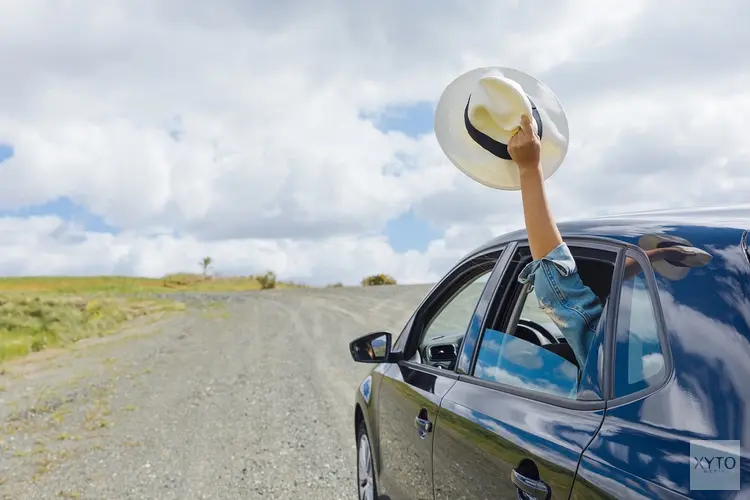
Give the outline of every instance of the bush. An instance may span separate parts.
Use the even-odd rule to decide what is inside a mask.
[[[379,274],[366,277],[361,282],[362,286],[369,286],[392,285],[396,285],[397,281],[392,277],[386,274]]]
[[[171,288],[179,288],[193,286],[212,279],[208,276],[189,273],[177,273],[167,275],[162,278],[164,287]]]
[[[275,288],[277,283],[276,279],[276,275],[272,271],[268,271],[265,275],[256,276],[256,279],[260,285],[262,290],[267,289],[271,289]]]

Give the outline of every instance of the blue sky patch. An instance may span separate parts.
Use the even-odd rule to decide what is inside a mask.
[[[41,204],[33,205],[10,211],[4,211],[0,210],[0,217],[18,217],[25,218],[35,216],[39,216],[52,215],[57,216],[64,220],[81,224],[86,231],[117,234],[119,229],[108,224],[100,217],[91,213],[83,206],[74,202],[69,197],[61,197],[52,201]]]
[[[374,116],[365,115],[363,118],[370,119],[379,130],[385,133],[393,131],[399,131],[411,137],[432,133],[434,117],[434,103],[426,101],[421,101],[416,103],[387,106],[380,115]]]
[[[410,250],[416,250],[422,253],[427,249],[429,242],[442,236],[441,232],[432,227],[425,221],[417,217],[411,209],[409,211],[387,222],[385,232],[389,243],[395,251],[401,253]]]
[[[14,156],[14,150],[12,146],[1,143],[0,144],[0,163]]]

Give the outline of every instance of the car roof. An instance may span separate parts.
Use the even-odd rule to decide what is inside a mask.
[[[739,244],[742,233],[750,228],[750,204],[719,207],[707,207],[626,213],[560,222],[558,226],[563,238],[576,237],[602,237],[629,242],[645,234],[667,234],[684,237],[701,230],[723,230],[737,233],[737,243]],[[471,251],[466,257],[483,252],[508,242],[527,239],[527,233],[524,228],[503,234],[488,241]]]

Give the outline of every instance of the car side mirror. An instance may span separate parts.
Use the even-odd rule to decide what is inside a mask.
[[[350,351],[352,358],[355,362],[368,363],[381,363],[387,361],[391,353],[392,334],[388,332],[372,332],[353,340],[350,344]]]

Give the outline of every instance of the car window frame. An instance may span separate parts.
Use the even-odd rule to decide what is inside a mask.
[[[457,378],[458,360],[453,370],[447,370],[420,363],[414,362],[406,358],[418,345],[427,326],[443,309],[446,304],[446,293],[451,300],[455,297],[455,293],[451,293],[452,289],[466,284],[466,277],[481,264],[476,261],[495,255],[496,259],[489,274],[471,317],[480,314],[479,329],[484,325],[486,310],[491,300],[489,293],[495,290],[497,282],[503,274],[509,260],[508,256],[513,254],[515,250],[515,244],[502,243],[464,257],[449,271],[441,279],[428,293],[413,313],[401,335],[405,335],[405,339],[398,352],[400,357],[398,364],[435,374],[452,378]],[[467,332],[458,347],[457,354],[459,358],[471,326],[471,320],[467,326]],[[435,311],[431,311],[440,301],[445,302]],[[429,314],[428,322],[421,321],[425,314]]]
[[[463,382],[488,388],[500,392],[569,409],[586,411],[601,410],[613,405],[621,405],[655,392],[665,385],[674,372],[664,316],[658,296],[658,290],[653,269],[644,251],[631,243],[613,238],[601,236],[563,236],[563,240],[569,247],[608,251],[616,254],[612,279],[603,332],[605,336],[603,344],[604,354],[601,388],[602,399],[597,401],[575,400],[550,394],[477,378],[472,375],[476,362],[483,334],[486,327],[487,315],[485,311],[478,337],[474,346],[469,373],[459,373],[458,379]],[[660,384],[649,387],[638,392],[617,398],[613,398],[614,384],[614,359],[615,339],[620,298],[623,281],[625,257],[628,249],[634,253],[636,259],[643,268],[657,323],[658,336],[665,363],[665,380]],[[504,322],[514,314],[518,304],[518,293],[512,293],[520,287],[506,287],[504,295],[498,304],[498,314],[505,316]],[[512,252],[507,255],[509,264],[520,250],[529,249],[528,239],[517,239]],[[521,262],[515,266],[507,265],[499,281],[506,282],[513,279],[518,270],[518,266],[526,265]],[[508,300],[514,300],[512,311],[508,312]]]
[[[617,290],[616,303],[617,307],[614,311],[614,317],[608,318],[612,325],[612,331],[605,340],[609,343],[605,347],[611,360],[608,367],[607,392],[608,396],[607,407],[618,407],[646,397],[662,389],[674,376],[674,367],[666,322],[659,295],[659,291],[654,270],[645,251],[638,246],[627,244],[623,253],[621,267],[616,271],[618,274],[617,279],[620,285]],[[616,337],[619,319],[619,309],[622,287],[625,269],[624,265],[626,256],[634,258],[641,267],[646,281],[646,285],[654,315],[659,343],[664,364],[664,373],[659,382],[638,391],[622,396],[614,397],[614,392]]]

